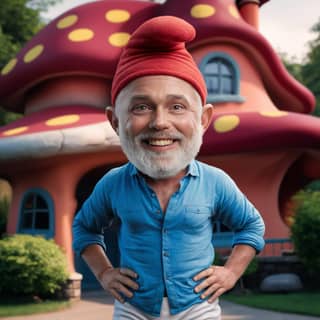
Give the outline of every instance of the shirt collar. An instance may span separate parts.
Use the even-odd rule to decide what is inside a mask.
[[[199,176],[199,169],[197,163],[197,161],[196,160],[192,160],[188,167],[188,170],[186,176],[188,175],[195,176]]]
[[[139,173],[136,167],[130,162],[128,164],[129,172],[130,176],[132,176],[139,175]]]
[[[190,164],[188,166],[187,172],[185,176],[199,176],[199,169],[196,163],[196,160],[192,160]],[[130,176],[140,175],[139,174],[139,172],[135,166],[130,162],[129,163],[129,172]]]

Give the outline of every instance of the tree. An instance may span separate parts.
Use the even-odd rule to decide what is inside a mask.
[[[282,53],[278,54],[280,55],[282,61],[286,68],[293,77],[300,82],[303,83],[303,81],[301,72],[302,64],[297,61],[296,57],[289,57],[287,53],[280,52]]]
[[[283,62],[289,72],[299,81],[312,91],[316,98],[316,107],[314,113],[315,116],[320,116],[320,72],[319,74],[320,66],[320,20],[312,27],[311,31],[317,34],[316,39],[309,42],[309,49],[306,57],[304,62],[300,64],[296,61],[294,57],[289,58],[287,54],[283,53],[280,53]]]
[[[0,5],[0,71],[12,57],[16,55],[26,42],[45,25],[45,23],[40,14],[47,11],[48,7],[62,0],[1,0]],[[0,126],[17,118],[16,114],[5,112],[0,106]]]
[[[319,74],[320,66],[320,18],[318,22],[312,27],[312,31],[317,34],[316,39],[309,43],[309,51],[307,57],[307,62],[303,65],[301,69],[301,73],[303,80],[304,84],[313,92],[315,96],[317,101],[315,113],[318,116],[320,116],[320,72]]]

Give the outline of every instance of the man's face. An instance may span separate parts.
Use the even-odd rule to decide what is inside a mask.
[[[178,78],[167,76],[148,76],[139,78],[130,83],[122,90],[117,98],[113,123],[118,131],[122,148],[129,160],[143,173],[152,178],[157,179],[172,177],[182,172],[197,154],[202,143],[202,136],[207,124],[203,122],[212,117],[208,113],[209,106],[202,107],[200,97],[194,88],[188,83]]]

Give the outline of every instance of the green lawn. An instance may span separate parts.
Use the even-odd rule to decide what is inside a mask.
[[[71,305],[70,301],[66,300],[50,300],[36,301],[30,298],[8,298],[0,297],[0,317],[5,317],[23,315],[28,315],[38,313],[43,313],[55,311],[69,307]]]
[[[251,293],[247,294],[237,294],[229,293],[224,295],[223,299],[233,302],[252,307],[271,310],[276,311],[299,314],[315,316],[320,316],[320,292],[302,292],[300,293],[276,294],[255,294]]]

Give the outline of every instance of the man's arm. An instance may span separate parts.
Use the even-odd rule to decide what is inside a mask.
[[[84,260],[88,265],[91,270],[104,289],[110,292],[114,298],[123,303],[124,301],[123,295],[124,296],[129,298],[133,296],[132,290],[138,290],[138,285],[133,279],[137,279],[137,274],[133,271],[129,269],[123,268],[114,268],[105,253],[103,248],[99,245],[93,244],[86,247],[83,251],[81,255]]]
[[[256,254],[256,250],[252,247],[248,245],[243,245],[239,244],[234,247],[229,257],[224,266],[213,266],[207,269],[202,271],[193,278],[196,281],[202,280],[200,284],[195,287],[196,293],[201,292],[201,298],[204,299],[208,298],[208,302],[211,303],[224,293],[232,288],[245,271],[247,267]]]
[[[216,195],[218,195],[214,219],[221,222],[228,227],[234,232],[233,241],[233,248],[227,261],[223,267],[219,266],[212,266],[198,273],[194,278],[195,281],[202,281],[195,287],[195,291],[200,293],[202,298],[208,298],[208,302],[213,302],[215,299],[234,286],[256,254],[262,250],[264,245],[264,241],[263,237],[265,228],[263,220],[260,214],[249,200],[245,196],[239,189],[231,178],[221,170],[219,178],[219,183],[216,184]]]

